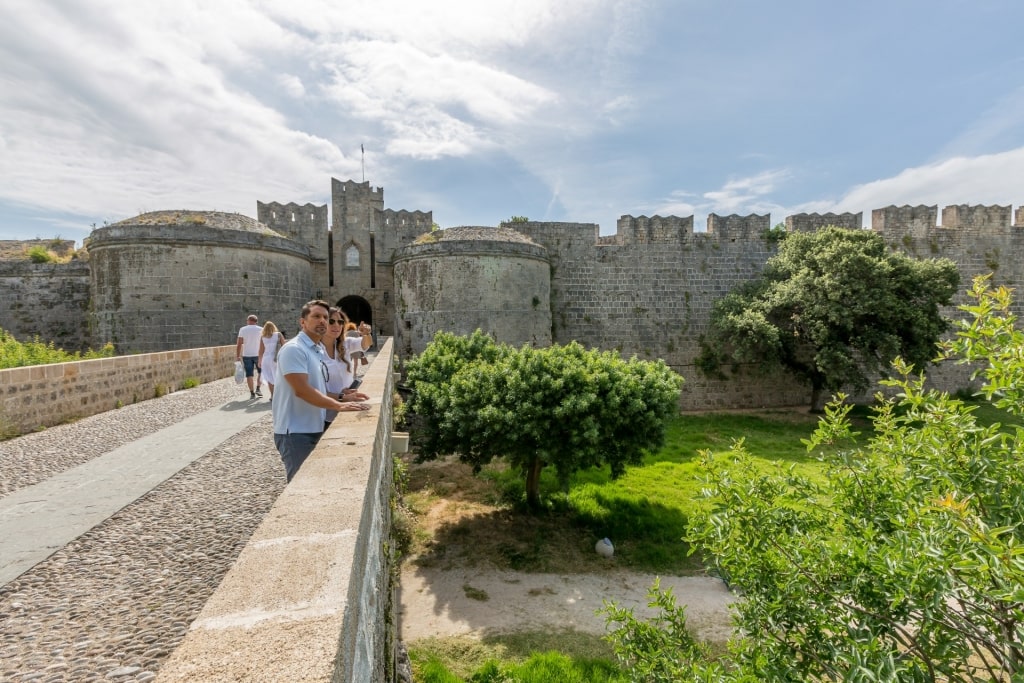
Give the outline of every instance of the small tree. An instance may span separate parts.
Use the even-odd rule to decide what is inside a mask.
[[[742,444],[725,460],[707,458],[710,508],[690,522],[689,540],[710,552],[741,597],[735,608],[736,635],[728,656],[712,662],[685,637],[650,637],[651,625],[635,620],[631,612],[611,605],[608,619],[624,625],[610,636],[623,662],[639,676],[656,662],[659,676],[639,680],[718,681],[1024,681],[1024,428],[1017,421],[1024,413],[1024,334],[1016,328],[1007,289],[990,290],[978,280],[971,292],[978,304],[964,308],[973,319],[962,323],[956,340],[944,345],[944,357],[984,363],[982,392],[1016,424],[982,426],[974,417],[974,408],[945,394],[927,390],[904,362],[894,363],[898,378],[882,382],[901,390],[898,398],[879,402],[872,435],[861,448],[848,418],[849,406],[833,403],[807,447],[831,446],[824,457],[832,472],[821,486],[791,474],[763,475],[748,466]],[[682,610],[655,591],[661,615],[653,625],[672,624],[678,632]]]
[[[918,260],[887,249],[881,236],[871,231],[827,227],[817,231],[785,234],[777,254],[768,260],[762,277],[739,287],[714,305],[708,331],[702,340],[698,366],[710,374],[720,373],[721,366],[730,363],[752,364],[760,369],[783,367],[811,387],[811,408],[820,411],[828,392],[843,390],[864,391],[869,387],[869,376],[883,373],[897,355],[920,368],[933,358],[936,341],[949,327],[938,308],[949,303],[960,281],[955,263],[945,259]]]
[[[496,457],[503,457],[525,474],[527,503],[537,505],[540,499],[540,473],[545,466],[552,465],[563,483],[579,469],[608,465],[614,477],[623,473],[626,465],[639,463],[644,454],[662,446],[666,419],[677,411],[682,378],[660,361],[623,360],[616,353],[587,350],[576,343],[539,349],[501,345],[479,331],[466,338],[440,332],[422,353],[407,364],[407,377],[414,394],[408,408],[417,416],[414,440],[421,461],[454,453],[477,470]]]

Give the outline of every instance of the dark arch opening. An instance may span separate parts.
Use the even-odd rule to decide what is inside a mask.
[[[372,308],[368,302],[363,298],[355,295],[351,295],[341,298],[336,305],[344,312],[351,322],[358,324],[364,322],[373,326],[373,313]]]

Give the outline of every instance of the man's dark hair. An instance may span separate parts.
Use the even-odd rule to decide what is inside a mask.
[[[311,310],[314,306],[322,306],[329,314],[331,307],[326,301],[320,300],[312,300],[303,305],[301,312],[301,318],[305,319],[309,314]]]

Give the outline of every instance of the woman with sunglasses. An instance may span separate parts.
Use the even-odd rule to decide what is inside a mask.
[[[367,395],[349,388],[354,379],[354,365],[345,355],[343,336],[344,325],[349,321],[340,308],[330,307],[327,330],[321,341],[325,349],[324,369],[326,373],[327,394],[332,397],[337,397],[339,401],[364,401],[368,399]],[[336,417],[337,412],[328,410],[325,419],[325,430]]]

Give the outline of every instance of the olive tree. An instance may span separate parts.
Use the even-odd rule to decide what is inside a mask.
[[[949,304],[960,282],[956,264],[946,259],[918,260],[888,249],[880,235],[868,230],[852,230],[832,226],[812,232],[789,233],[781,241],[777,254],[768,260],[762,276],[735,289],[714,305],[707,334],[702,339],[698,366],[711,374],[721,374],[722,365],[749,364],[760,369],[783,368],[811,387],[811,408],[819,412],[829,392],[867,390],[870,376],[882,373],[897,355],[920,368],[933,358],[936,341],[949,328],[938,307]]]
[[[663,444],[666,420],[677,411],[682,378],[660,361],[623,360],[617,353],[585,349],[577,343],[541,348],[500,345],[478,330],[468,338],[439,332],[425,350],[406,364],[408,384],[413,391],[408,410],[414,415],[413,442],[421,461],[452,453],[478,470],[495,457],[502,457],[525,474],[527,501],[535,506],[540,500],[540,473],[545,466],[553,466],[561,482],[567,482],[573,472],[590,467],[609,466],[613,477],[623,473],[626,465],[639,463],[645,453],[655,450]]]
[[[862,441],[851,425],[848,405],[832,402],[807,447],[819,448],[831,471],[822,484],[788,473],[764,475],[747,466],[747,455],[740,443],[727,458],[706,458],[708,508],[691,520],[687,539],[710,554],[740,597],[734,608],[735,634],[727,655],[714,660],[685,633],[685,614],[670,595],[653,589],[651,602],[660,609],[654,622],[642,622],[614,604],[606,608],[609,621],[622,627],[609,635],[618,653],[637,681],[1024,681],[1024,458],[1024,335],[1016,326],[1007,289],[991,289],[980,279],[970,291],[975,300],[955,339],[942,345],[944,360],[982,364],[977,376],[983,378],[981,394],[1007,413],[1007,424],[980,424],[972,405],[931,389],[902,361],[894,362],[894,378],[882,381],[900,392],[889,400],[879,395],[871,433]]]

